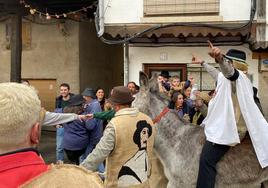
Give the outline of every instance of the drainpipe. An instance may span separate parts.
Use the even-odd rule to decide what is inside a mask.
[[[98,10],[96,12],[95,23],[97,24],[98,22],[98,25],[96,25],[97,30],[97,34],[99,38],[100,37],[103,35],[104,31],[104,0],[99,0],[98,3]]]
[[[123,48],[124,46],[124,86],[127,86],[127,84],[129,81],[129,45],[128,43],[124,43]]]

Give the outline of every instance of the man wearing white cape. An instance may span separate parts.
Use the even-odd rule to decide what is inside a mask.
[[[268,125],[257,105],[255,104],[253,96],[253,88],[251,83],[245,74],[248,70],[248,66],[246,63],[246,54],[242,51],[234,49],[229,50],[225,55],[222,54],[219,48],[215,47],[209,42],[210,50],[209,55],[214,58],[216,62],[220,65],[221,72],[199,59],[193,56],[192,63],[201,64],[217,82],[217,85],[215,90],[216,94],[209,102],[208,113],[202,124],[204,128],[206,139],[200,158],[199,169],[197,184],[197,188],[214,188],[216,175],[216,164],[224,155],[228,151],[230,147],[240,143],[240,141],[244,138],[247,131],[248,130],[251,140],[259,162],[262,168],[268,167],[268,147],[265,146],[268,142]]]

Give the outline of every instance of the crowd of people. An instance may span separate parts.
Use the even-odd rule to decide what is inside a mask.
[[[215,90],[209,91],[199,91],[195,82],[195,79],[191,76],[189,76],[188,80],[181,81],[178,75],[170,76],[168,71],[164,70],[159,74],[158,79],[159,87],[159,91],[164,94],[170,99],[169,108],[175,110],[180,118],[181,118],[186,122],[191,123],[195,125],[200,125],[206,116],[207,112],[207,107],[210,100],[213,96]]]
[[[76,114],[80,116],[73,121],[69,121],[65,123],[56,125],[57,130],[56,143],[56,164],[64,164],[64,152],[65,152],[69,161],[78,165],[88,156],[96,146],[100,139],[103,135],[103,132],[106,127],[108,123],[114,116],[115,112],[112,108],[112,105],[108,101],[105,95],[104,89],[99,87],[95,90],[91,88],[87,88],[80,94],[74,94],[70,92],[70,87],[68,83],[62,83],[60,86],[60,95],[56,99],[56,106],[55,113],[72,114]],[[133,97],[137,93],[139,88],[135,82],[128,82],[127,87]],[[104,165],[100,164],[99,168],[99,172],[104,173]]]
[[[1,111],[0,134],[0,176],[3,181],[0,182],[0,187],[17,187],[22,185],[32,187],[39,185],[38,187],[58,186],[99,187],[103,185],[101,179],[92,172],[98,171],[101,175],[105,172],[104,187],[125,187],[135,185],[142,187],[149,187],[150,167],[150,162],[153,156],[153,149],[154,137],[156,133],[151,118],[130,105],[139,91],[139,86],[134,82],[130,82],[125,86],[114,86],[107,99],[103,88],[85,88],[81,94],[71,94],[69,84],[65,83],[60,85],[60,96],[56,98],[56,107],[55,112],[49,112],[44,110],[34,89],[27,83],[20,84],[14,83],[0,83],[0,107]],[[170,76],[168,71],[162,70],[158,77],[159,91],[170,99],[168,107],[176,112],[179,118],[188,123],[204,126],[206,141],[200,159],[200,165],[197,183],[197,188],[214,187],[216,174],[216,164],[230,148],[244,138],[247,130],[240,117],[236,117],[232,114],[232,126],[237,126],[237,134],[229,130],[233,136],[228,135],[227,129],[230,112],[219,117],[215,113],[219,111],[219,106],[237,112],[237,105],[232,106],[231,100],[243,107],[243,103],[239,101],[241,96],[235,98],[232,94],[243,89],[243,83],[246,78],[247,68],[245,52],[231,49],[224,56],[219,49],[210,45],[210,54],[220,66],[221,72],[195,56],[191,62],[202,65],[215,80],[217,85],[215,90],[205,92],[199,91],[193,77],[189,76],[188,80],[181,81],[179,76]],[[36,149],[40,139],[41,125],[56,125],[57,130],[56,143],[56,165],[46,165]],[[252,99],[260,109],[259,112],[262,112],[257,94],[257,89],[252,89]],[[78,166],[65,166],[64,151],[70,162]],[[252,123],[243,114],[248,128]],[[238,84],[237,90],[232,89],[231,84]],[[51,181],[45,181],[45,177],[49,177]],[[62,173],[66,176],[61,178]],[[74,183],[73,177],[78,184]],[[253,112],[260,116],[258,112]],[[263,163],[263,167],[268,165]]]
[[[69,113],[86,116],[83,121],[79,119],[62,124],[56,125],[57,129],[56,146],[56,154],[57,164],[62,164],[64,161],[64,151],[69,159],[68,160],[78,165],[92,152],[103,135],[103,132],[109,121],[115,116],[115,111],[107,99],[103,88],[98,88],[94,90],[91,88],[87,88],[80,94],[76,95],[70,92],[70,86],[66,83],[60,84],[60,96],[57,97],[56,102],[56,107],[55,112],[64,114]],[[207,108],[209,101],[213,95],[213,91],[207,93],[192,89],[196,86],[194,78],[190,76],[188,80],[181,82],[179,76],[170,76],[168,71],[163,70],[158,76],[159,91],[166,95],[170,98],[169,108],[175,110],[180,118],[187,122],[192,123],[195,125],[200,125],[207,114]],[[134,97],[139,91],[139,87],[135,82],[131,81],[126,86]],[[99,168],[99,172],[104,172],[104,166],[102,163]]]

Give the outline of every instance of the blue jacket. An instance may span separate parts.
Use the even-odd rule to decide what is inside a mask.
[[[103,130],[103,121],[99,119],[93,118],[95,119],[87,120],[86,122],[89,132],[90,130],[89,137],[89,144],[86,151],[86,155],[92,152],[92,151],[95,147],[99,141],[102,136]],[[102,110],[100,104],[97,99],[92,100],[90,103],[85,105],[84,113],[86,114],[88,113],[93,114],[97,112],[101,112]]]
[[[99,141],[102,136],[103,130],[103,128],[102,121],[94,118],[94,119],[89,120],[85,121],[76,120],[72,122],[66,123],[64,126],[64,131],[63,146],[65,149],[72,150],[72,151],[79,150],[87,148],[86,152],[87,154],[91,152],[95,147]],[[99,112],[101,111],[101,109],[100,105],[97,100],[95,100],[88,104],[87,104],[83,114]]]
[[[98,124],[92,125],[89,121],[85,121],[75,120],[75,121],[64,124],[64,131],[63,144],[63,148],[73,151],[80,150],[84,149],[88,147],[92,148],[91,152],[93,149],[99,141],[102,136],[102,124]]]

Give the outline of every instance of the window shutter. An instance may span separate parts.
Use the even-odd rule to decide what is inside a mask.
[[[219,13],[219,0],[144,0],[144,14],[145,16],[152,15],[170,15],[195,14],[215,14]]]
[[[22,25],[22,41],[23,49],[29,49],[31,46],[31,23],[29,22],[23,22]]]
[[[30,49],[31,45],[31,23],[29,22],[22,22],[22,48],[23,50]],[[10,49],[11,32],[11,24],[12,23],[8,22],[6,24],[6,49]]]

